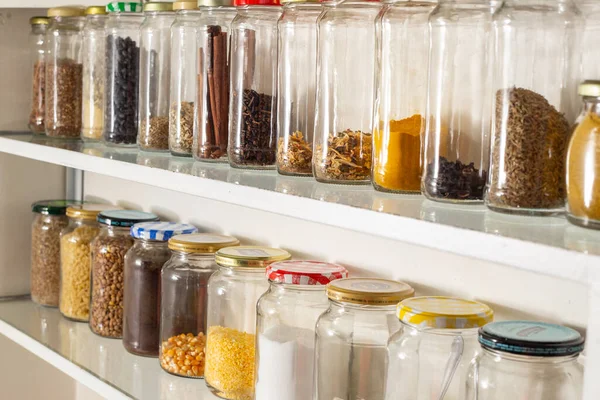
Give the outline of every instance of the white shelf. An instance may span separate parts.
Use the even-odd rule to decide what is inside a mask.
[[[87,323],[74,322],[62,317],[58,309],[38,306],[29,300],[0,301],[0,334],[2,334],[104,397],[113,400],[134,398],[147,400],[210,400],[217,399],[206,387],[204,380],[177,377],[164,372],[160,367],[156,358],[150,358],[134,356],[125,350],[120,340],[102,338],[92,333]]]
[[[378,193],[369,186],[344,186],[320,184],[309,178],[292,178],[277,175],[275,171],[263,172],[232,169],[225,165],[199,163],[192,160],[172,157],[167,154],[139,152],[135,149],[115,149],[96,144],[55,141],[23,134],[2,134],[0,138],[0,151],[42,161],[115,177],[202,197],[356,231],[519,268],[538,273],[585,283],[598,282],[600,267],[600,233],[572,226],[563,218],[520,217],[500,214],[489,211],[482,206],[456,206],[439,204],[425,200],[422,196],[407,196]]]

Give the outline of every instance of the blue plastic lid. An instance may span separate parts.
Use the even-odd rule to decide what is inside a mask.
[[[97,219],[98,222],[106,225],[121,227],[130,227],[139,222],[158,221],[159,218],[154,214],[150,213],[132,210],[107,210],[109,211],[104,211],[98,214]]]
[[[564,356],[577,354],[583,351],[584,345],[584,338],[575,330],[564,326],[542,322],[528,321],[501,321],[487,324],[479,330],[479,343],[485,348],[516,354],[538,356]]]
[[[169,240],[172,236],[182,234],[189,234],[197,232],[197,228],[189,224],[155,221],[157,222],[149,222],[137,223],[131,227],[131,236],[135,238],[147,240],[164,241]]]

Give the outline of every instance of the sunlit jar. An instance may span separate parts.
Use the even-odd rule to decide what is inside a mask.
[[[489,166],[489,135],[492,98],[491,85],[491,65],[489,61],[491,51],[492,14],[494,10],[491,0],[470,1],[441,0],[429,17],[431,45],[429,63],[428,105],[425,120],[424,170],[421,189],[427,198],[436,201],[459,203],[482,203]]]
[[[283,13],[278,24],[279,45],[278,60],[277,127],[278,136],[277,147],[277,169],[280,174],[289,175],[312,175],[312,157],[315,110],[317,39],[317,19],[323,9],[318,0],[283,0]]]
[[[206,233],[191,234],[175,236],[169,240],[170,258],[163,268],[161,282],[161,318],[159,360],[162,368],[172,374],[192,378],[202,378],[204,374],[207,320],[208,282],[210,277],[218,268],[215,259],[215,252],[222,248],[240,245],[235,237]]]
[[[393,335],[388,344],[388,365],[386,383],[386,400],[426,400],[442,398],[446,400],[464,400],[464,386],[470,362],[480,351],[478,340],[478,329],[493,320],[493,311],[486,305],[474,301],[445,297],[414,297],[403,301],[397,305],[397,314],[401,324],[401,329]]]
[[[427,71],[429,52],[429,15],[438,3],[434,0],[426,1],[403,0],[392,3],[382,12],[378,28],[380,32],[376,78],[377,83],[373,129],[373,155],[372,178],[373,186],[379,191],[411,194],[420,194],[422,170],[422,145],[425,127],[424,120],[427,98]]]
[[[32,86],[32,98],[31,109],[28,126],[32,133],[37,134],[45,134],[44,122],[45,106],[45,73],[46,33],[49,21],[48,17],[32,17],[30,20],[31,30],[29,37],[29,41],[31,60]]]
[[[583,376],[583,367],[577,360],[584,347],[584,338],[576,331],[567,327],[542,322],[524,321],[503,321],[489,324],[480,329],[479,335],[482,351],[471,364],[466,385],[466,400],[504,400],[509,399],[578,400],[582,399]]]
[[[257,306],[257,325],[255,391],[255,399],[299,400],[312,398],[314,376],[313,371],[316,322],[320,315],[328,309],[329,303],[326,293],[326,286],[329,282],[347,277],[348,273],[345,267],[335,264],[313,261],[281,261],[268,266],[266,272],[270,285],[269,290],[261,296]]]
[[[580,54],[576,45],[576,31],[583,22],[577,9],[571,0],[506,0],[494,15],[495,45],[496,52],[492,69],[494,78],[492,100],[490,171],[486,192],[486,206],[495,211],[518,214],[539,215],[550,215],[563,212],[565,194],[565,161],[570,131],[580,106],[576,93],[576,86],[579,82]]]
[[[582,53],[581,66],[581,76],[582,80],[600,80],[600,54],[596,49],[597,39],[600,34],[600,3],[595,0],[578,0],[576,4],[584,19],[584,23],[577,27],[581,33],[581,49]]]
[[[277,133],[276,113],[277,69],[277,22],[283,12],[278,0],[235,0],[237,15],[231,24],[231,76],[229,125],[230,129],[228,153],[230,166],[237,168],[266,169],[275,169]]]
[[[286,251],[281,249],[253,246],[240,246],[220,249],[216,254],[216,261],[220,269],[212,275],[208,283],[208,311],[206,351],[205,380],[210,390],[219,397],[231,400],[254,400],[256,311],[259,298],[270,287],[264,271],[266,267],[274,262],[288,260],[292,256]]]
[[[105,6],[93,6],[87,8],[85,12],[86,16],[86,21],[82,32],[83,40],[82,50],[83,56],[83,83],[82,124],[81,139],[88,141],[99,141],[102,139],[104,120],[103,108],[104,106],[104,85],[106,72],[105,67],[105,46],[106,42],[105,27],[107,19]]]
[[[396,305],[401,301],[414,295],[414,289],[407,284],[395,281],[369,278],[350,278],[333,281],[328,285],[327,292],[330,302],[328,310],[319,317],[316,327],[315,360],[315,389],[314,400],[351,399],[383,399],[385,390],[385,378],[387,366],[387,353],[386,348],[389,338],[400,329],[400,323],[395,316]]]
[[[227,162],[227,152],[229,136],[229,124],[230,48],[231,24],[237,13],[232,0],[199,0],[200,16],[197,26],[197,57],[193,64],[198,66],[197,75],[194,129],[193,146],[193,155],[196,160],[211,162]]]

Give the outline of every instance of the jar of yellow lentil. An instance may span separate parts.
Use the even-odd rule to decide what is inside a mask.
[[[256,310],[258,300],[263,293],[267,291],[269,285],[265,272],[266,267],[274,262],[290,259],[291,255],[286,251],[281,249],[251,246],[221,248],[216,254],[216,261],[220,269],[212,275],[208,283],[208,329],[206,349],[205,381],[210,390],[219,397],[232,400],[250,400],[254,399]]]

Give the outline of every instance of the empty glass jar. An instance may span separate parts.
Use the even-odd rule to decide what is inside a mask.
[[[467,381],[467,400],[493,400],[516,399],[539,400],[578,400],[582,399],[583,367],[577,360],[584,347],[584,340],[576,330],[562,326],[540,322],[524,321],[503,321],[489,324],[480,329],[479,335],[482,351],[471,364]]]
[[[577,27],[580,31],[582,35],[582,44],[581,49],[582,53],[581,66],[581,76],[582,80],[600,80],[600,55],[596,49],[597,38],[600,33],[600,3],[594,0],[578,0],[576,4],[584,19],[584,23]]]
[[[31,57],[32,85],[32,101],[28,127],[35,134],[45,134],[44,120],[45,110],[45,73],[46,33],[49,21],[48,17],[34,17],[30,18],[31,30],[29,37],[29,41]]]

